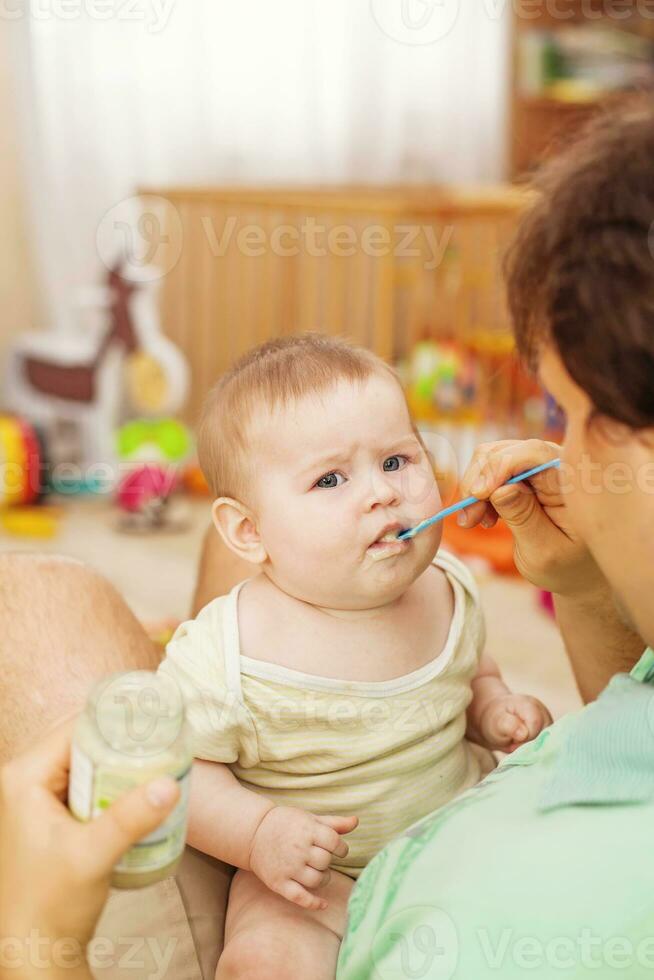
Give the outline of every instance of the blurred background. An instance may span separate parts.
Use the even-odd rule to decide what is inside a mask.
[[[158,636],[187,613],[209,500],[194,454],[194,428],[205,392],[242,352],[267,338],[309,329],[344,336],[373,349],[398,367],[412,408],[435,457],[445,496],[453,500],[458,476],[477,442],[500,437],[562,436],[562,419],[515,356],[502,288],[501,257],[531,196],[529,177],[597,112],[610,112],[634,91],[650,90],[654,76],[654,0],[239,0],[0,0],[0,197],[3,219],[0,247],[0,548],[62,551],[91,562],[113,580]],[[447,524],[446,545],[472,562],[481,580],[492,651],[513,681],[543,696],[557,713],[578,703],[547,598],[516,578],[507,529],[467,533]]]

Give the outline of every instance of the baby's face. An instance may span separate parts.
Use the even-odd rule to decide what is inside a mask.
[[[440,496],[430,462],[414,432],[400,386],[382,373],[360,383],[341,380],[321,394],[292,403],[256,423],[253,441],[256,451],[253,497],[258,526],[268,557],[266,571],[280,588],[297,598],[328,609],[366,609],[385,604],[400,596],[431,562],[440,542],[440,524],[407,541],[396,541],[396,534],[435,513],[440,507]]]

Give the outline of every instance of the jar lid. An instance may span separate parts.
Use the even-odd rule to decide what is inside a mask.
[[[172,746],[180,735],[184,725],[184,701],[178,684],[171,678],[162,674],[144,670],[112,674],[99,681],[92,690],[87,706],[87,712],[101,737],[112,750],[134,757],[140,758],[161,753]]]

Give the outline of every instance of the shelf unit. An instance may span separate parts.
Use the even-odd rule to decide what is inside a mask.
[[[509,156],[512,179],[526,178],[545,159],[564,145],[570,136],[598,112],[620,105],[628,93],[621,91],[610,91],[581,98],[570,97],[570,92],[564,98],[524,91],[521,76],[521,55],[529,32],[546,33],[555,40],[558,32],[576,29],[590,30],[612,28],[654,42],[654,0],[627,3],[623,0],[540,0],[513,0],[513,18],[510,146]]]

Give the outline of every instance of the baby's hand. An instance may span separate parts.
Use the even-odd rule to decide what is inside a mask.
[[[275,806],[265,815],[254,836],[250,852],[250,868],[270,889],[290,901],[304,908],[318,910],[327,908],[327,901],[310,892],[327,884],[330,874],[328,869],[334,855],[343,858],[348,854],[348,846],[340,835],[350,833],[358,824],[357,817],[318,816],[298,808]]]
[[[545,728],[552,724],[552,718],[546,707],[537,699],[527,695],[507,694],[494,697],[484,711],[480,720],[480,733],[488,747],[510,753],[524,743],[533,739]]]

